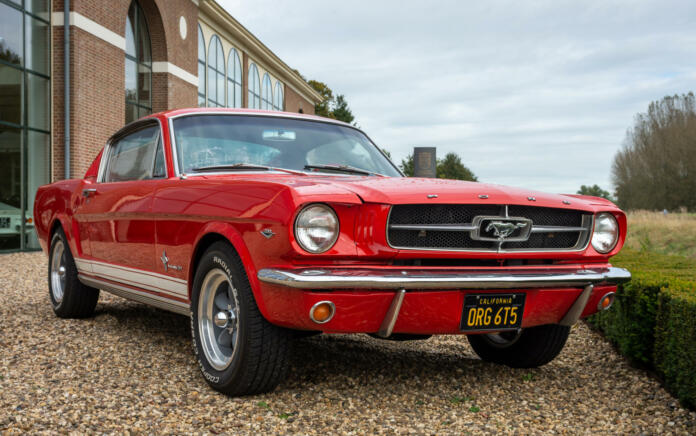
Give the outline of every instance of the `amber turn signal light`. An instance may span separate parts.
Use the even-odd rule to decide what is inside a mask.
[[[600,311],[609,309],[613,303],[614,301],[615,295],[614,291],[609,293],[605,294],[600,300],[598,304],[598,310]]]
[[[309,316],[312,321],[318,324],[323,324],[331,320],[335,313],[335,306],[333,302],[329,301],[321,301],[314,304],[310,310]]]

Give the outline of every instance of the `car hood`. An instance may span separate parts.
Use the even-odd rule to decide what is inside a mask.
[[[322,197],[330,197],[334,201],[341,201],[354,194],[361,202],[389,204],[456,204],[477,203],[529,205],[595,211],[599,208],[608,209],[616,209],[615,205],[607,200],[595,197],[546,193],[542,192],[493,184],[441,179],[355,176],[332,176],[314,175],[304,176],[267,174],[239,175],[233,177],[281,184],[289,187],[300,201],[322,201]]]

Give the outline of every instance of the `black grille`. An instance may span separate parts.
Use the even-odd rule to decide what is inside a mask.
[[[541,251],[568,250],[584,248],[590,235],[591,215],[585,214],[581,211],[530,206],[502,205],[440,205],[418,204],[416,205],[396,205],[392,207],[387,230],[388,241],[391,246],[399,248],[489,251],[523,251],[530,250]],[[418,225],[448,225],[471,226],[476,216],[505,216],[506,210],[509,217],[529,218],[532,222],[532,232],[527,240],[518,242],[481,241],[472,239],[472,231],[464,231],[417,229]],[[582,227],[585,231],[546,231],[538,226],[551,227]],[[409,225],[417,228],[411,229],[391,228],[392,225]]]
[[[508,214],[512,217],[525,217],[531,219],[534,225],[553,226],[560,226],[569,227],[582,225],[582,213],[578,211],[562,209],[527,206],[522,206],[510,205],[508,208]]]

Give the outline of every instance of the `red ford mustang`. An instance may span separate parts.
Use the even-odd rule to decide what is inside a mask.
[[[112,137],[82,179],[56,182],[38,189],[34,213],[39,240],[49,257],[48,281],[51,304],[58,317],[78,318],[92,315],[100,290],[190,316],[194,350],[204,376],[211,387],[234,396],[270,391],[282,380],[291,343],[294,336],[319,332],[365,333],[391,340],[422,339],[434,334],[466,334],[475,352],[484,360],[516,367],[533,367],[545,364],[560,353],[575,321],[612,305],[617,283],[631,279],[629,271],[611,266],[607,260],[621,249],[626,233],[626,215],[611,202],[593,197],[547,194],[486,184],[434,179],[405,178],[363,132],[353,126],[322,118],[285,113],[244,110],[185,109],[156,114],[129,124]]]

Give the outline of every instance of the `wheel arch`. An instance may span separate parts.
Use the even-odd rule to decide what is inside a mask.
[[[188,288],[189,300],[191,299],[195,274],[198,262],[207,249],[216,242],[221,241],[227,242],[240,258],[251,287],[256,303],[264,317],[268,319],[265,305],[261,296],[260,287],[260,283],[257,276],[257,270],[254,264],[250,253],[240,233],[230,223],[211,223],[203,228],[196,239],[189,264],[188,279]]]
[[[81,248],[75,236],[78,230],[77,228],[72,229],[66,216],[58,214],[55,215],[48,229],[49,229],[46,240],[46,249],[48,253],[50,253],[52,240],[58,229],[62,230],[67,241],[69,250],[73,255],[76,253],[81,253]]]

